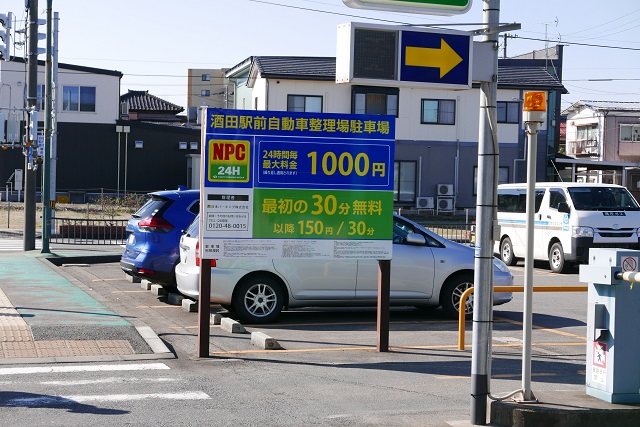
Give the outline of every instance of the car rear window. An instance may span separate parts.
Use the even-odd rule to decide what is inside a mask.
[[[192,222],[187,229],[185,233],[190,237],[198,237],[199,233],[199,215],[195,217],[195,218]]]
[[[166,210],[173,202],[173,201],[169,199],[156,197],[152,197],[139,209],[133,215],[133,217],[138,218],[149,218],[155,215],[157,212]]]

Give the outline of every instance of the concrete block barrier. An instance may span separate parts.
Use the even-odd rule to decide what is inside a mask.
[[[278,342],[273,338],[261,332],[251,332],[251,341],[252,345],[256,346],[261,349],[266,350],[277,350],[282,348]]]
[[[127,274],[125,274],[126,278],[126,280],[132,283],[141,283],[141,279],[140,278],[131,276]]]
[[[180,294],[174,293],[169,293],[168,296],[168,303],[171,305],[182,305],[182,301],[184,300],[184,296]]]
[[[222,329],[228,332],[233,333],[246,333],[246,330],[243,325],[242,325],[238,322],[232,319],[226,317],[221,319],[221,323],[220,324]]]
[[[158,296],[167,295],[168,292],[167,291],[162,285],[156,284],[152,284],[150,289],[152,293],[153,294]]]
[[[197,312],[198,310],[198,304],[197,302],[186,298],[182,300],[182,308],[184,311],[191,312]]]
[[[146,280],[143,280],[139,281],[140,285],[143,290],[150,290],[151,288],[152,283],[145,279]]]
[[[220,325],[222,320],[222,316],[219,314],[215,313],[210,315],[210,324],[215,325]]]

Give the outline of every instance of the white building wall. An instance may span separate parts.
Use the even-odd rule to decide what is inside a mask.
[[[399,103],[399,115],[396,121],[396,139],[421,141],[425,140],[446,141],[479,141],[479,116],[480,94],[479,89],[459,90],[446,90],[415,88],[400,88]],[[351,113],[351,84],[337,84],[332,81],[283,80],[271,79],[257,78],[252,90],[238,88],[236,101],[238,102],[237,108],[242,108],[242,99],[246,99],[247,109],[253,109],[257,97],[257,110],[266,110],[287,111],[287,95],[323,96],[323,112],[340,113]],[[421,124],[421,99],[456,99],[456,125],[443,125]],[[498,136],[501,143],[518,143],[519,124],[498,124]],[[519,90],[499,90],[498,100],[511,101],[520,97]],[[268,87],[268,100],[266,93]]]
[[[57,121],[62,122],[101,123],[115,123],[119,113],[120,80],[118,76],[91,73],[60,67],[58,75],[57,112]],[[0,108],[23,108],[26,104],[26,65],[21,62],[1,62],[0,63]],[[96,86],[96,112],[74,112],[62,111],[62,88],[67,85],[82,86]],[[38,66],[38,85],[45,85],[45,66]],[[44,120],[43,114],[40,120]]]

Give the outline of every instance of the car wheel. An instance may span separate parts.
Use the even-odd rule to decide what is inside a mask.
[[[557,242],[551,246],[549,253],[549,264],[552,271],[556,273],[560,273],[564,272],[567,267],[565,260],[563,248],[561,243]]]
[[[251,323],[268,323],[273,321],[278,317],[282,310],[284,305],[284,294],[282,284],[276,279],[269,276],[257,276],[248,279],[240,283],[233,300],[233,307],[240,318],[244,321]]]
[[[470,273],[464,273],[450,277],[442,288],[440,302],[446,316],[452,318],[457,319],[459,315],[460,302],[462,294],[468,289],[473,287],[473,275]],[[473,294],[467,298],[465,306],[465,316],[468,317],[472,315],[473,311]]]
[[[506,265],[511,266],[516,265],[517,261],[516,257],[514,256],[512,243],[509,237],[505,237],[502,241],[500,247],[500,258]]]

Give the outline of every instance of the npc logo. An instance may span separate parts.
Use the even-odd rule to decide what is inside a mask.
[[[245,140],[212,140],[208,140],[208,153],[209,159],[208,178],[209,182],[249,182],[250,166],[250,142]]]

